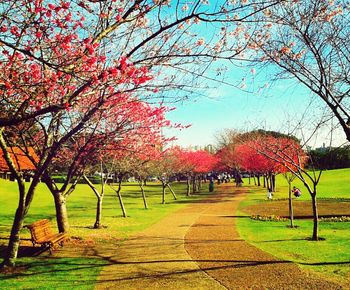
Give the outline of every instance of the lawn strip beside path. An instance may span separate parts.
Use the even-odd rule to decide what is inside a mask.
[[[198,264],[201,269],[202,269],[228,289],[342,289],[340,285],[322,279],[302,271],[297,265],[287,261],[278,260],[277,258],[260,250],[241,239],[235,227],[236,220],[243,217],[235,216],[240,201],[244,198],[245,192],[245,188],[236,188],[225,184],[219,187],[219,192],[216,196],[216,202],[213,202],[207,209],[203,210],[201,215],[186,234],[185,239],[185,247],[189,254]]]

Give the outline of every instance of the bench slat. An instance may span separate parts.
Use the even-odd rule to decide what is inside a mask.
[[[33,245],[38,244],[44,245],[48,245],[50,247],[50,251],[55,245],[56,244],[63,242],[65,240],[69,239],[69,237],[67,233],[54,233],[51,226],[51,222],[49,220],[45,219],[44,220],[40,220],[26,226],[30,231],[31,233]]]

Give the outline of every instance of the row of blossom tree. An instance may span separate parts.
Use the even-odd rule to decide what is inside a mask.
[[[103,152],[120,157],[120,150],[124,157],[136,152],[142,155],[151,155],[152,148],[163,147],[165,141],[159,128],[172,125],[163,118],[167,108],[162,104],[190,97],[200,80],[213,78],[205,72],[218,67],[217,77],[223,76],[221,64],[215,67],[215,61],[244,58],[243,50],[257,51],[257,58],[274,62],[296,77],[322,98],[331,109],[348,136],[348,113],[345,108],[348,101],[348,52],[346,48],[348,12],[341,4],[330,3],[329,7],[319,0],[307,1],[308,6],[299,5],[297,1],[239,1],[225,0],[212,5],[207,1],[199,0],[188,3],[164,0],[137,0],[133,1],[111,0],[100,1],[84,0],[63,1],[21,0],[5,0],[0,5],[0,145],[9,170],[17,180],[19,196],[18,204],[12,228],[7,253],[2,266],[13,266],[17,256],[21,231],[38,183],[43,179],[54,196],[60,231],[67,230],[66,198],[74,189],[73,175],[77,177],[85,166],[79,165]],[[10,153],[15,146],[30,157],[35,167],[34,174],[29,184],[24,183],[24,177]],[[62,186],[55,185],[51,177],[53,171],[63,159],[70,164],[66,180]],[[289,43],[289,36],[298,40],[296,44]],[[333,41],[330,45],[325,45],[331,34]],[[174,93],[173,89],[180,89],[182,93]],[[34,147],[36,154],[29,154]],[[96,192],[96,196],[104,195]]]
[[[3,266],[13,266],[17,256],[21,230],[39,181],[43,179],[54,196],[57,214],[61,218],[59,224],[60,232],[66,229],[66,199],[74,187],[69,182],[79,169],[77,165],[84,156],[84,149],[71,153],[72,144],[80,144],[76,147],[87,149],[92,146],[104,147],[104,138],[114,139],[120,149],[130,151],[142,146],[144,136],[153,136],[157,144],[164,141],[158,129],[162,122],[164,110],[163,103],[168,97],[165,91],[177,88],[183,89],[184,97],[198,82],[198,73],[202,75],[215,59],[235,57],[239,52],[236,39],[221,35],[221,30],[216,28],[219,23],[226,26],[246,21],[274,2],[252,4],[223,1],[222,5],[210,6],[206,1],[195,1],[190,5],[165,0],[155,1],[142,0],[128,1],[92,1],[88,0],[78,1],[7,0],[0,4],[0,89],[1,93],[0,132],[0,146],[9,169],[18,183],[19,200],[10,236],[10,240]],[[35,166],[34,175],[29,185],[24,183],[23,175],[12,159],[9,148],[20,147],[24,153],[29,153],[29,148],[35,148],[36,155],[31,157]],[[52,165],[63,156],[70,157],[71,166],[65,183],[60,188],[50,179]],[[145,117],[156,121],[155,129],[148,129],[147,121],[143,124]],[[201,22],[214,27],[210,31],[197,28]],[[209,38],[213,43],[205,44],[204,38]],[[173,96],[169,101],[179,99]]]
[[[39,181],[43,179],[54,196],[57,215],[61,217],[58,225],[61,232],[67,229],[66,199],[76,185],[70,181],[82,168],[79,164],[88,157],[92,158],[93,154],[88,153],[91,147],[107,153],[106,143],[130,153],[153,146],[143,146],[149,136],[153,136],[154,147],[163,146],[164,141],[159,127],[171,125],[164,119],[164,101],[174,102],[188,97],[215,60],[234,58],[245,49],[245,41],[230,37],[226,31],[251,20],[257,14],[279,1],[256,1],[256,3],[224,1],[218,5],[210,5],[207,1],[197,0],[188,4],[178,1],[158,0],[137,0],[133,1],[113,0],[98,1],[82,0],[65,1],[61,0],[46,1],[38,0],[5,0],[0,5],[0,145],[9,170],[18,182],[19,201],[12,228],[7,253],[2,266],[11,266],[15,264],[18,250],[21,230]],[[30,157],[35,168],[30,184],[25,184],[22,172],[16,165],[9,151],[16,146]],[[62,186],[56,185],[50,177],[53,169],[62,159],[70,163],[66,180]],[[168,93],[179,88],[183,93]],[[202,29],[199,24],[204,23],[207,29]],[[33,147],[36,154],[29,154]],[[72,150],[75,144],[77,150]]]
[[[311,196],[313,215],[313,227],[312,240],[319,240],[318,231],[317,186],[320,180],[322,171],[315,171],[312,166],[307,169],[304,166],[309,158],[306,153],[302,148],[299,141],[294,137],[275,132],[260,130],[247,133],[240,134],[233,131],[228,131],[222,139],[221,145],[222,149],[219,152],[221,162],[226,166],[234,170],[245,170],[258,177],[261,175],[265,178],[267,187],[269,191],[274,191],[275,181],[276,174],[283,174],[289,185],[289,205],[291,224],[293,228],[293,214],[291,192],[291,183],[294,178],[298,178],[304,185]]]

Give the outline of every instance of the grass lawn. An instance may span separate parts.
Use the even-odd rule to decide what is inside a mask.
[[[95,220],[95,209],[97,200],[91,189],[86,184],[78,185],[76,189],[68,199],[68,212],[70,224],[70,236],[88,242],[93,241],[95,245],[106,243],[116,243],[124,240],[129,236],[146,228],[160,220],[166,215],[179,209],[189,203],[205,197],[208,193],[190,197],[185,196],[186,185],[182,183],[173,184],[173,188],[178,197],[177,201],[173,199],[171,193],[167,192],[166,204],[161,204],[161,184],[154,182],[149,182],[145,188],[149,209],[145,211],[139,187],[136,183],[124,183],[121,193],[123,197],[128,217],[123,219],[118,200],[112,190],[107,187],[103,205],[102,222],[104,227],[96,230],[92,228]],[[60,258],[46,255],[38,257],[22,257],[18,259],[19,273],[7,274],[0,274],[0,289],[12,288],[25,289],[63,289],[70,285],[75,285],[76,288],[87,289],[93,288],[94,283],[102,267],[106,262],[93,257],[80,257]],[[17,204],[18,197],[16,183],[0,179],[0,214],[1,218],[0,231],[0,250],[4,253]],[[40,219],[49,218],[55,226],[55,209],[52,195],[46,188],[44,184],[40,184],[32,202],[28,215],[25,220],[26,225]],[[31,238],[28,230],[24,229],[21,236],[23,240]],[[36,285],[41,281],[46,281],[43,285]]]
[[[90,258],[58,258],[37,257],[33,258],[24,258],[19,261],[17,265],[18,272],[9,274],[1,274],[0,289],[68,289],[74,287],[74,289],[94,289],[96,279],[102,268],[107,263],[102,260]]]
[[[279,258],[296,262],[304,269],[314,271],[323,276],[345,283],[349,276],[350,264],[350,222],[320,222],[319,236],[326,240],[315,242],[307,240],[312,234],[312,227],[313,225],[311,220],[296,220],[295,222],[298,227],[293,229],[288,228],[289,222],[267,222],[253,220],[249,218],[243,219],[238,219],[238,226],[240,234],[243,238],[255,246]],[[318,189],[318,198],[328,200],[334,202],[346,201],[350,203],[350,169],[343,169],[323,172]],[[247,215],[244,208],[259,203],[261,208],[276,201],[266,201],[266,190],[248,184],[249,193],[246,200],[240,204],[240,215]],[[274,200],[288,197],[288,189],[287,184],[281,175],[277,177],[277,191],[274,195]],[[310,200],[310,196],[300,183],[296,182],[294,184],[302,190],[303,194],[300,200]],[[245,180],[246,187],[249,181]],[[272,211],[266,214],[274,214]],[[289,206],[286,201],[285,206]],[[298,205],[296,202],[294,206]]]

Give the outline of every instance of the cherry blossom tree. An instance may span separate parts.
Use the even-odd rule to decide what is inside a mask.
[[[190,188],[193,168],[193,164],[186,158],[188,151],[178,146],[175,146],[170,148],[172,157],[173,174],[179,176],[186,176],[187,182],[187,191],[186,189],[187,196],[190,196],[191,192]]]
[[[313,225],[312,240],[318,240],[319,238],[318,231],[319,233],[317,199],[317,186],[321,177],[322,171],[317,171],[312,168],[304,169],[307,159],[307,155],[301,147],[299,143],[290,138],[276,138],[272,136],[265,136],[267,135],[256,138],[257,142],[256,150],[261,154],[284,167],[291,173],[297,177],[304,185],[311,197],[313,216]]]
[[[10,0],[2,2],[0,10],[0,88],[1,94],[0,103],[3,109],[0,114],[0,143],[6,162],[18,182],[19,202],[10,236],[8,249],[3,265],[13,266],[17,256],[21,229],[38,183],[42,177],[48,178],[46,173],[52,162],[67,143],[72,142],[74,136],[94,127],[94,123],[111,107],[128,103],[131,98],[149,102],[163,100],[176,101],[177,97],[171,97],[165,92],[177,88],[185,92],[180,98],[186,97],[186,92],[197,86],[200,78],[216,59],[231,59],[240,54],[247,44],[229,36],[244,21],[249,21],[252,16],[273,5],[276,1],[268,1],[253,3],[235,3],[226,0],[220,5],[208,6],[204,1],[196,1],[191,4],[171,3],[167,1],[82,1],[55,1],[27,0],[20,1]],[[15,167],[7,148],[16,146],[27,148],[33,138],[38,139],[36,151],[40,160],[33,160],[36,168],[31,182],[27,187],[23,181],[23,175]],[[26,128],[27,137],[19,139],[9,133]],[[198,26],[202,22],[214,28],[209,33]],[[58,200],[56,204],[63,204],[65,200]]]
[[[172,148],[168,148],[163,151],[161,155],[158,159],[152,161],[152,165],[153,171],[158,178],[162,184],[162,204],[166,204],[166,189],[168,188],[172,195],[175,201],[177,200],[177,196],[171,186],[171,182],[172,182],[177,172],[177,150]]]
[[[297,171],[303,172],[305,171],[304,166],[307,160],[305,152],[302,149],[300,143],[295,137],[282,134],[278,132],[259,130],[257,130],[241,134],[237,134],[237,138],[240,142],[234,147],[234,151],[232,154],[237,164],[241,169],[252,172],[263,174],[265,177],[264,182],[270,192],[275,191],[275,175],[282,173],[285,177],[289,185],[288,195],[289,197],[289,210],[291,223],[291,227],[294,227],[293,218],[293,212],[291,190],[291,182],[297,177],[302,177],[303,174],[296,175]]]
[[[103,114],[98,122],[94,123],[95,126],[93,130],[84,132],[83,138],[80,138],[83,143],[75,142],[76,149],[71,150],[70,154],[63,153],[67,157],[58,159],[60,163],[71,164],[66,181],[62,188],[71,181],[71,172],[76,172],[80,173],[94,192],[97,198],[97,210],[95,228],[99,227],[101,223],[102,203],[105,185],[113,174],[116,172],[116,168],[120,168],[119,163],[124,161],[130,158],[129,164],[134,164],[136,159],[145,161],[159,154],[159,148],[164,145],[169,140],[162,136],[161,129],[171,125],[169,121],[165,119],[165,113],[168,109],[165,106],[155,107],[143,102],[132,99],[128,103],[118,106],[111,107],[108,111]],[[101,192],[97,189],[89,179],[86,173],[100,170],[102,178]],[[56,199],[64,201],[55,207],[65,207],[66,202],[64,197],[67,192],[54,188],[53,190],[50,181],[48,185]],[[68,231],[68,223],[61,223],[68,219],[59,214],[62,212],[66,213],[66,210],[61,210],[57,212],[57,217],[59,228],[63,232]],[[121,198],[120,190],[115,190],[121,206],[124,216],[126,216],[126,211]],[[133,172],[129,166],[129,172]],[[114,189],[113,185],[109,185]],[[73,163],[69,160],[74,160]]]
[[[257,54],[257,61],[275,65],[279,68],[277,77],[282,78],[293,77],[326,105],[331,115],[335,117],[343,130],[348,141],[350,141],[350,122],[349,99],[350,83],[349,79],[350,53],[348,46],[350,19],[350,11],[348,2],[343,0],[329,1],[316,0],[298,1],[291,0],[282,2],[266,10],[259,16],[263,26],[256,34],[252,35],[251,42]]]
[[[189,176],[192,180],[192,192],[194,193],[200,191],[201,187],[201,183],[204,175],[205,175],[213,171],[217,164],[218,160],[216,156],[204,150],[199,150],[195,151],[183,151],[181,154],[179,159],[181,164],[183,164],[183,173],[188,173],[188,187],[187,192],[189,192]]]

